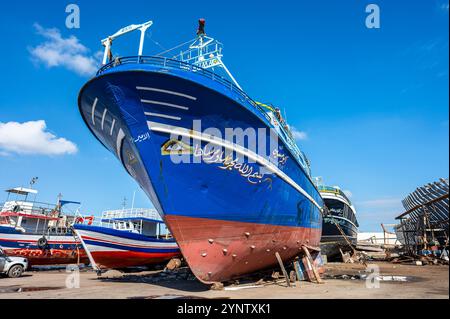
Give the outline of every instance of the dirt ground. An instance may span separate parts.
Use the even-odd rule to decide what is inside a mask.
[[[245,299],[260,298],[286,298],[290,299],[325,298],[363,298],[367,299],[414,298],[449,298],[449,267],[441,265],[422,266],[393,264],[385,262],[371,263],[379,267],[379,273],[384,280],[378,282],[379,288],[370,288],[366,286],[367,280],[361,278],[369,274],[364,265],[356,264],[330,263],[325,266],[324,284],[317,284],[303,281],[295,283],[294,287],[288,288],[282,280],[269,282],[256,288],[251,288],[252,284],[245,284],[226,286],[225,290],[214,291],[192,278],[185,279],[162,277],[158,271],[149,271],[129,274],[124,274],[117,271],[109,271],[98,278],[94,272],[89,270],[82,270],[79,274],[79,288],[67,288],[67,282],[70,287],[76,286],[77,281],[64,269],[26,272],[23,277],[15,279],[5,278],[0,278],[0,299],[33,298],[56,298],[60,299],[73,298],[89,299],[100,298],[163,298],[241,298]],[[369,284],[373,285],[378,281],[374,280]],[[160,278],[155,283],[154,276]]]

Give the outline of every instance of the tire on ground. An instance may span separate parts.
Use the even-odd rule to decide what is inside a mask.
[[[21,276],[23,272],[24,271],[23,266],[19,265],[14,265],[9,269],[8,273],[8,277],[13,278],[17,278]]]

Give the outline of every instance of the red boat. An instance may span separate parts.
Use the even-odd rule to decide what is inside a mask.
[[[87,225],[79,223],[74,225],[75,230],[90,258],[93,268],[99,271],[106,269],[116,269],[164,263],[173,258],[181,255],[177,244],[167,229],[158,213],[153,209],[140,209],[133,208],[103,212],[99,225]]]
[[[18,256],[28,258],[30,266],[41,265],[72,264],[77,264],[82,263],[89,264],[89,260],[79,240],[72,231],[70,226],[74,223],[77,217],[73,215],[64,214],[62,210],[63,206],[69,204],[81,204],[77,202],[64,201],[59,198],[56,205],[37,202],[35,200],[38,191],[30,188],[19,187],[6,190],[8,197],[6,202],[1,206],[0,217],[0,245],[6,254],[10,256]],[[30,202],[29,197],[34,196],[34,200]]]

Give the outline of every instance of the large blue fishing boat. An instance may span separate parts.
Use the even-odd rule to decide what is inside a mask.
[[[290,130],[279,109],[271,105],[256,102],[245,93],[223,62],[222,44],[204,33],[204,20],[200,20],[197,36],[186,49],[174,55],[169,51],[153,56],[142,55],[146,30],[151,26],[152,22],[126,27],[102,41],[105,48],[103,65],[95,76],[80,90],[78,104],[85,123],[98,140],[120,160],[126,170],[139,184],[149,197],[176,240],[184,257],[197,278],[206,283],[220,282],[277,264],[276,251],[285,262],[302,253],[302,246],[318,250],[321,234],[323,201],[311,179],[309,161],[297,146]],[[141,33],[138,55],[133,57],[114,57],[111,50],[113,39],[138,29]]]

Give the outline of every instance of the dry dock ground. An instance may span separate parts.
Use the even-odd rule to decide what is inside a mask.
[[[358,264],[330,263],[326,265],[325,284],[316,284],[302,281],[296,283],[295,287],[287,288],[282,281],[269,283],[257,288],[248,288],[248,284],[243,284],[236,286],[227,286],[238,288],[237,290],[225,290],[215,291],[195,280],[168,278],[162,278],[156,282],[147,279],[155,277],[158,272],[153,271],[125,274],[115,271],[106,272],[99,280],[94,272],[85,270],[80,272],[79,283],[79,288],[66,288],[66,281],[71,285],[76,285],[76,281],[71,281],[65,269],[46,271],[31,271],[26,273],[24,277],[15,279],[5,278],[0,278],[0,299],[23,298],[79,298],[83,299],[102,298],[230,298],[297,298],[301,299],[310,298],[374,298],[378,299],[387,298],[449,298],[449,267],[441,265],[418,266],[393,264],[385,262],[377,262],[381,276],[402,276],[407,276],[406,281],[380,281],[379,288],[366,288],[366,280],[358,278],[358,274],[365,273],[365,266]]]

